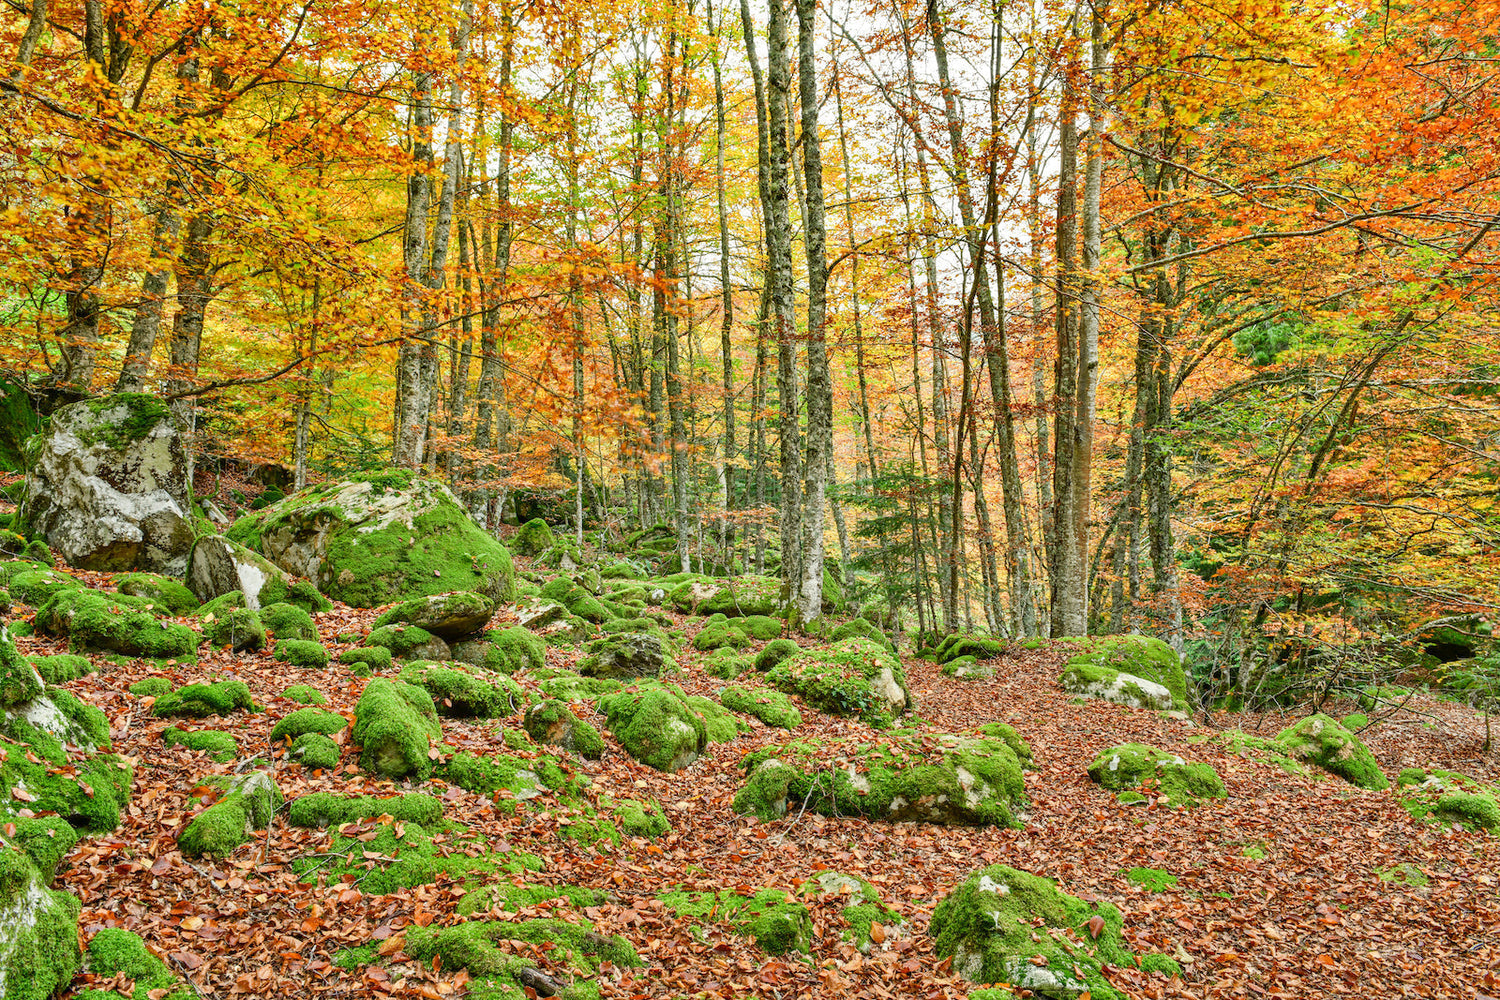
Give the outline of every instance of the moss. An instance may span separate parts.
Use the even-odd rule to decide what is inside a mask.
[[[34,608],[40,608],[59,592],[66,590],[79,590],[85,588],[82,583],[69,575],[48,569],[38,569],[33,567],[10,577],[8,584],[12,597]]]
[[[883,647],[889,652],[895,653],[894,647],[888,638],[872,624],[863,618],[856,618],[837,626],[830,632],[828,637],[830,642],[837,642],[852,638],[862,638],[870,640]]]
[[[867,639],[846,639],[826,648],[807,651],[783,661],[768,672],[766,681],[785,692],[800,695],[806,703],[830,714],[856,716],[873,725],[881,726],[890,724],[892,714],[899,714],[911,708],[913,702],[900,661],[880,646]]]
[[[1038,993],[1072,995],[1088,991],[1098,1000],[1118,1000],[1121,995],[1102,975],[1103,964],[1122,966],[1137,964],[1121,941],[1122,915],[1107,902],[1091,905],[1059,891],[1052,881],[1002,865],[993,865],[975,872],[935,907],[929,930],[935,940],[935,954],[953,958],[953,969],[969,981],[984,983],[1002,982]],[[1097,934],[1088,925],[1096,916],[1103,922]]]
[[[566,790],[569,786],[568,778],[553,758],[543,755],[532,758],[498,753],[483,757],[466,752],[454,755],[445,766],[442,776],[449,782],[474,793],[492,797],[502,792],[507,792],[506,798],[524,800],[535,796],[541,789]]]
[[[320,828],[388,816],[397,821],[433,827],[441,822],[443,813],[442,804],[435,796],[414,792],[388,797],[369,796],[346,797],[328,793],[315,793],[302,796],[292,801],[289,808],[289,821],[292,826]]]
[[[362,747],[360,766],[370,773],[393,778],[408,777],[424,779],[431,773],[432,764],[428,751],[430,741],[441,739],[441,728],[430,694],[414,685],[377,678],[367,683],[356,707],[352,738],[354,743]]]
[[[171,972],[164,962],[149,950],[142,939],[131,931],[115,927],[105,927],[96,932],[88,945],[88,969],[100,979],[110,979],[118,975],[134,982],[134,994],[141,996],[151,996],[160,1000],[186,1000],[196,995],[189,986]]]
[[[249,840],[251,831],[264,828],[283,800],[281,792],[265,772],[252,772],[233,779],[221,798],[195,817],[177,838],[178,847],[185,855],[226,857],[242,844]]]
[[[259,603],[263,606],[277,604],[285,604],[297,607],[310,614],[324,613],[332,610],[333,604],[311,582],[304,580],[289,581],[279,576],[274,576],[263,584],[257,596]]]
[[[275,646],[275,659],[279,662],[286,662],[294,666],[312,669],[321,669],[327,666],[329,662],[328,650],[319,642],[309,640],[289,639],[280,639]]]
[[[599,624],[621,616],[612,612],[606,605],[593,595],[567,578],[563,577],[552,580],[542,588],[541,595],[562,605],[569,613],[592,623]]]
[[[1005,652],[1006,643],[1002,640],[981,636],[976,636],[959,633],[945,637],[933,652],[933,658],[940,664],[946,664],[966,656],[971,657],[976,661],[990,659],[1000,656]]]
[[[599,709],[608,717],[608,726],[621,744],[635,759],[666,772],[680,770],[695,760],[707,745],[708,737],[703,719],[689,707],[681,695],[665,687],[638,685],[600,698]]]
[[[288,739],[295,739],[307,733],[317,733],[327,736],[333,736],[343,731],[349,724],[343,715],[315,707],[307,707],[292,711],[278,721],[272,729],[270,740],[274,744],[279,744]]]
[[[320,637],[316,627],[307,611],[295,605],[283,603],[279,604],[263,604],[259,612],[260,618],[269,633],[278,640],[289,639],[317,641]]]
[[[337,766],[341,758],[341,748],[332,738],[319,733],[306,733],[293,740],[289,750],[289,759],[296,762],[309,769],[331,769]]]
[[[711,920],[725,924],[738,935],[751,938],[763,952],[779,955],[796,951],[809,952],[811,945],[811,919],[807,905],[789,897],[784,890],[764,889],[748,896],[726,890],[715,893],[675,891],[659,897],[664,906],[696,928]]]
[[[1120,745],[1100,753],[1088,770],[1091,780],[1112,791],[1135,790],[1143,786],[1155,788],[1158,803],[1180,807],[1193,807],[1204,799],[1228,797],[1222,781],[1210,764],[1189,764],[1179,756],[1140,744]]]
[[[4,946],[0,948],[0,989],[9,1000],[45,1000],[67,988],[79,966],[78,923],[81,906],[76,898],[65,892],[46,889],[27,854],[20,850],[0,847],[0,927],[4,927]]]
[[[232,609],[208,619],[204,627],[204,636],[214,647],[227,647],[237,652],[262,649],[266,642],[266,630],[258,614],[246,608]]]
[[[248,687],[242,680],[224,680],[206,684],[200,683],[187,685],[168,694],[158,697],[153,706],[153,714],[157,716],[175,716],[206,717],[212,715],[226,715],[237,710],[253,710],[254,706]]]
[[[1033,755],[1030,745],[1013,726],[1002,722],[994,722],[979,726],[977,730],[983,736],[1003,741],[1010,748],[1024,768],[1031,768],[1033,764]]]
[[[461,663],[438,664],[426,661],[414,661],[402,667],[401,680],[429,691],[440,714],[445,716],[489,718],[506,717],[525,708],[530,700],[524,688],[506,675],[485,672]]]
[[[1248,734],[1238,730],[1227,730],[1213,738],[1232,752],[1241,755],[1252,755],[1276,766],[1288,773],[1300,776],[1309,776],[1313,774],[1313,770],[1287,754],[1284,747],[1275,740]]]
[[[417,626],[403,625],[388,625],[372,630],[366,640],[367,645],[373,647],[385,647],[395,657],[404,658],[424,647],[433,643],[435,638],[431,633]]]
[[[110,831],[119,825],[121,811],[128,802],[134,769],[114,754],[96,754],[79,761],[68,762],[59,743],[55,748],[58,759],[37,763],[20,754],[11,753],[0,765],[0,786],[11,788],[22,785],[33,798],[30,807],[33,811],[55,813],[77,830],[95,833]],[[68,775],[54,773],[65,767],[72,769]]]
[[[1170,977],[1180,977],[1183,973],[1181,965],[1174,959],[1167,955],[1158,953],[1141,956],[1139,964],[1141,971],[1149,973],[1158,973]]]
[[[710,742],[723,743],[731,742],[740,735],[750,731],[750,726],[720,703],[706,697],[693,695],[685,698],[688,707],[703,719],[706,734]]]
[[[30,701],[42,693],[43,689],[42,679],[34,666],[19,653],[9,635],[4,630],[0,630],[0,707],[8,707]]]
[[[522,525],[517,533],[510,541],[510,546],[515,553],[529,557],[538,555],[556,543],[556,537],[548,524],[540,518],[533,518]]]
[[[614,966],[630,967],[642,964],[628,941],[618,935],[606,937],[593,932],[593,924],[579,917],[572,920],[536,919],[517,921],[470,921],[450,927],[413,927],[408,930],[404,950],[421,962],[439,961],[444,970],[466,969],[471,977],[471,993],[476,981],[487,981],[491,990],[515,986],[517,999],[522,996],[516,974],[535,963],[515,955],[510,948],[500,948],[500,941],[519,941],[546,947],[550,962],[560,963],[576,975],[593,976],[605,961]],[[573,1000],[566,990],[561,1000]]]
[[[1160,684],[1171,692],[1174,709],[1185,710],[1187,706],[1187,680],[1179,655],[1171,646],[1159,639],[1141,636],[1122,636],[1117,638],[1089,640],[1087,649],[1069,660],[1069,664],[1086,663],[1108,667]]]
[[[1127,881],[1134,885],[1140,886],[1152,892],[1162,892],[1177,885],[1178,881],[1177,877],[1166,871],[1145,867],[1136,867],[1124,872]]]
[[[778,578],[747,575],[732,578],[713,578],[695,575],[680,576],[664,578],[662,584],[672,582],[668,599],[679,611],[706,616],[721,613],[731,617],[749,615],[774,616],[781,602],[781,583]]]
[[[148,612],[132,610],[96,591],[69,589],[56,592],[37,613],[37,624],[48,634],[68,637],[78,647],[106,650],[133,656],[157,658],[185,655],[195,650],[199,640],[197,633],[183,625],[162,623]]]
[[[162,741],[165,746],[181,745],[191,750],[208,752],[213,760],[222,763],[234,760],[238,753],[238,745],[233,736],[225,732],[215,730],[185,731],[172,726],[162,732]]]
[[[980,736],[899,734],[874,743],[850,738],[828,743],[798,741],[751,752],[740,762],[749,779],[732,801],[734,810],[768,820],[786,814],[790,803],[806,804],[807,809],[828,816],[860,816],[885,820],[913,820],[961,825],[1020,826],[1016,815],[1025,805],[1024,779],[1019,761],[1003,741]],[[845,762],[829,768],[828,760]]]
[[[328,700],[320,691],[310,685],[302,684],[294,684],[285,689],[282,694],[283,698],[309,705],[324,706],[328,705]]]
[[[888,937],[906,924],[900,915],[886,906],[878,893],[870,883],[859,876],[831,870],[821,871],[803,884],[799,891],[803,896],[818,897],[831,897],[843,902],[841,914],[847,926],[841,938],[853,943],[860,952],[868,954],[876,942],[873,941],[873,925],[878,923],[885,929]]]
[[[1466,829],[1500,833],[1500,789],[1452,771],[1440,770],[1406,769],[1397,776],[1398,799],[1414,819],[1458,824]]]
[[[423,597],[399,603],[376,618],[373,624],[377,628],[389,625],[408,624],[422,627],[435,634],[454,639],[481,631],[494,614],[496,603],[488,597],[479,593],[457,591]]]
[[[154,675],[131,684],[128,688],[130,693],[139,697],[159,697],[172,691],[172,682],[167,678]]]
[[[366,667],[367,671],[376,671],[389,669],[393,663],[392,653],[388,648],[376,646],[356,648],[343,651],[339,656],[339,663]]]
[[[791,730],[801,724],[801,716],[788,697],[780,692],[766,688],[752,688],[741,686],[731,686],[723,689],[720,699],[725,708],[755,717],[767,725]]]
[[[625,799],[611,804],[614,819],[619,828],[628,836],[655,839],[666,835],[672,829],[664,814],[660,805],[654,801],[645,801],[633,799]]]
[[[1264,847],[1257,845],[1247,845],[1241,852],[1242,856],[1257,860],[1263,860],[1269,855]]]
[[[380,818],[346,824],[333,834],[322,859],[305,858],[294,861],[293,868],[306,883],[323,876],[329,884],[347,881],[370,895],[384,895],[436,882],[441,878],[463,881],[491,880],[501,873],[518,874],[543,868],[540,859],[523,852],[495,852],[487,850],[488,844],[467,833],[461,825],[444,822],[430,826],[396,819],[383,812]]]
[[[588,759],[597,760],[601,758],[606,748],[602,737],[593,725],[581,719],[562,700],[548,699],[533,706],[526,711],[523,722],[525,730],[535,742],[575,752]]]
[[[622,681],[605,678],[584,678],[570,672],[561,672],[556,676],[539,679],[539,686],[547,697],[567,702],[593,702],[602,696],[614,693],[623,689],[625,685]]]
[[[750,636],[743,631],[732,626],[728,619],[721,615],[715,615],[707,620],[694,638],[693,643],[694,648],[703,651],[725,648],[741,649],[749,645],[751,641]]]
[[[200,606],[195,613],[195,617],[207,621],[220,617],[236,609],[243,609],[247,607],[244,595],[240,590],[234,590],[214,598]]]
[[[1412,887],[1421,887],[1430,884],[1430,878],[1419,868],[1415,865],[1407,862],[1402,862],[1377,871],[1381,881],[1397,883]]]
[[[71,654],[58,654],[60,655],[30,657],[29,660],[44,682],[50,685],[64,684],[93,672],[97,669],[87,657]]]
[[[1276,741],[1289,755],[1344,779],[1355,786],[1372,790],[1385,790],[1390,784],[1372,754],[1359,739],[1328,716],[1319,713],[1299,721],[1278,734]]]
[[[189,615],[201,605],[198,599],[182,582],[154,573],[130,573],[115,579],[116,588],[121,594],[146,598],[167,608],[172,616]]]
[[[57,818],[30,818],[17,816],[5,820],[14,833],[0,835],[11,846],[18,848],[28,856],[44,884],[50,885],[62,860],[68,855],[79,839],[78,833],[66,822]]]
[[[1410,689],[1393,685],[1378,685],[1365,686],[1357,696],[1357,707],[1363,712],[1372,712],[1378,709],[1387,709],[1405,704],[1413,694]]]
[[[506,672],[513,672],[539,669],[545,665],[546,645],[544,641],[523,627],[514,626],[488,632],[490,640],[500,653]]]

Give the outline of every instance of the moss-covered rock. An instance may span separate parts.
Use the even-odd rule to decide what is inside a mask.
[[[461,590],[478,592],[500,602],[514,597],[514,570],[508,550],[476,525],[446,486],[434,480],[419,478],[408,472],[388,472],[312,487],[235,522],[226,533],[230,539],[255,550],[292,575],[309,578],[326,595],[355,607],[374,607],[415,596]]]
[[[742,649],[751,644],[751,638],[745,631],[733,626],[728,618],[718,613],[706,621],[695,636],[693,642],[694,649],[706,651],[722,648]]]
[[[872,641],[894,655],[895,648],[886,635],[864,618],[856,618],[835,626],[828,635],[829,642],[837,642],[852,638],[862,638]]]
[[[1406,705],[1410,700],[1413,692],[1409,688],[1387,684],[1375,684],[1362,688],[1357,697],[1358,708],[1363,712],[1373,712],[1379,710],[1390,710]]]
[[[214,730],[186,731],[175,727],[169,727],[161,733],[164,746],[181,745],[191,750],[207,752],[214,761],[222,763],[234,760],[238,753],[238,744],[230,733]]]
[[[264,647],[267,635],[265,627],[257,613],[247,608],[236,608],[205,621],[204,637],[216,647],[227,647],[237,652],[256,650]]]
[[[442,803],[431,795],[413,792],[389,797],[357,796],[348,797],[327,793],[312,793],[292,800],[289,807],[289,821],[293,826],[321,828],[385,816],[389,816],[396,821],[420,824],[427,827],[434,827],[441,822],[443,814]]]
[[[63,589],[53,594],[37,613],[37,625],[45,634],[68,637],[75,647],[115,652],[130,656],[161,658],[183,656],[196,650],[199,635],[188,626],[163,623],[146,611],[135,610],[96,591],[80,589]]]
[[[1227,797],[1227,793],[1216,771],[1208,764],[1190,764],[1179,756],[1137,743],[1120,745],[1100,753],[1087,771],[1094,782],[1111,791],[1137,790],[1143,786],[1154,787],[1158,803],[1178,807],[1193,807],[1205,799]]]
[[[595,596],[566,577],[561,577],[548,582],[541,590],[541,596],[562,606],[571,614],[595,624],[601,624],[619,616]]]
[[[544,790],[567,790],[570,782],[556,760],[549,755],[524,756],[517,754],[497,753],[483,756],[464,751],[448,759],[441,776],[450,783],[474,793],[489,796],[501,795],[508,800],[525,801],[543,794]]]
[[[831,744],[799,741],[754,751],[741,761],[748,780],[734,800],[734,810],[768,820],[785,815],[790,802],[806,803],[809,810],[831,816],[857,816],[894,821],[912,820],[950,825],[994,825],[1018,827],[1026,801],[1021,764],[1006,741],[979,735],[896,733],[894,737],[877,742],[846,739]]]
[[[326,706],[329,700],[316,688],[306,684],[294,684],[286,688],[282,693],[281,697],[307,705]]]
[[[525,714],[523,724],[526,731],[537,744],[557,747],[597,761],[602,756],[606,747],[603,738],[593,725],[579,718],[564,701],[548,699],[530,707]]]
[[[270,736],[272,744],[279,744],[286,740],[293,740],[307,733],[317,733],[327,736],[333,736],[343,731],[348,725],[348,721],[342,715],[316,707],[307,707],[292,711],[279,720],[273,728]]]
[[[802,652],[802,647],[792,639],[784,638],[771,640],[754,658],[754,665],[756,669],[762,672],[768,671],[785,660]]]
[[[553,675],[539,678],[538,685],[547,697],[570,703],[595,702],[599,697],[617,692],[626,687],[623,681],[601,678],[586,678],[565,670],[556,670]]]
[[[254,771],[231,778],[221,798],[194,818],[177,838],[178,847],[185,855],[225,857],[251,838],[256,830],[264,828],[283,801],[281,792],[267,771]]]
[[[791,730],[801,724],[801,715],[786,695],[768,688],[754,688],[738,685],[732,685],[724,688],[720,693],[720,701],[726,709],[755,717],[767,725]]]
[[[487,671],[457,662],[438,663],[429,661],[412,661],[402,668],[401,679],[407,683],[423,688],[430,694],[441,715],[455,717],[501,718],[511,715],[525,707],[531,701],[525,689],[505,674]]]
[[[670,660],[667,655],[665,639],[658,629],[602,635],[588,644],[588,655],[578,663],[578,670],[581,675],[624,680],[659,677]]]
[[[1060,891],[1050,880],[998,864],[976,871],[936,906],[929,929],[938,955],[953,958],[953,970],[975,983],[1007,983],[1041,996],[1074,997],[1088,992],[1097,1000],[1118,1000],[1123,996],[1102,976],[1103,965],[1134,966],[1137,960],[1125,947],[1121,938],[1122,918],[1118,910],[1106,901],[1091,905]]]
[[[173,685],[169,678],[158,676],[151,676],[130,684],[128,688],[130,693],[139,697],[147,697],[158,698],[173,691]]]
[[[1133,707],[1161,710],[1186,710],[1187,681],[1180,658],[1173,648],[1159,639],[1141,636],[1122,636],[1103,639],[1084,640],[1080,649],[1066,664],[1059,682],[1065,691],[1100,698]]]
[[[27,853],[0,840],[0,995],[17,1000],[47,1000],[68,987],[80,963],[78,924],[81,906],[77,898],[65,892],[50,890]]]
[[[546,661],[546,643],[530,631],[520,626],[513,626],[508,628],[490,631],[489,637],[502,658],[507,673],[513,673],[518,671],[537,670],[544,666]]]
[[[69,854],[80,838],[78,833],[65,821],[56,817],[34,818],[16,816],[6,820],[6,831],[0,831],[0,845],[9,848],[17,848],[29,857],[45,885],[51,884],[63,859]]]
[[[189,614],[199,607],[200,601],[182,582],[159,574],[149,573],[132,573],[119,577],[115,582],[118,593],[147,599],[166,608],[173,617]]]
[[[322,669],[329,664],[329,654],[327,648],[317,641],[293,639],[281,639],[276,644],[274,653],[276,661],[289,663],[294,666],[312,669]]]
[[[708,739],[704,721],[679,692],[669,687],[636,685],[599,699],[599,709],[607,716],[609,728],[626,751],[635,759],[665,772],[680,771],[697,759],[707,745]]]
[[[96,671],[96,667],[87,657],[74,654],[57,654],[59,655],[29,657],[30,661],[44,682],[49,685],[57,685],[64,684]]]
[[[64,590],[77,590],[85,588],[82,583],[68,574],[48,569],[39,568],[30,563],[21,563],[22,570],[11,575],[8,582],[8,588],[13,598],[39,610],[57,593]]]
[[[1213,736],[1214,741],[1222,745],[1231,752],[1247,758],[1257,759],[1277,767],[1289,774],[1309,776],[1315,773],[1314,769],[1287,754],[1286,750],[1276,739],[1263,737],[1236,730],[1227,730]]]
[[[900,660],[870,640],[856,638],[841,641],[828,647],[806,651],[790,657],[771,669],[765,677],[770,684],[787,693],[800,695],[806,703],[830,714],[854,716],[874,725],[886,725],[913,706],[913,701]]]
[[[447,660],[451,658],[451,650],[445,641],[417,626],[401,625],[387,625],[373,629],[365,641],[367,646],[387,648],[397,659]]]
[[[157,1000],[191,1000],[198,995],[189,985],[171,971],[164,962],[149,950],[142,939],[133,932],[117,927],[105,927],[96,932],[89,943],[87,951],[88,971],[106,981],[120,975],[134,983],[134,996],[153,998]],[[93,996],[98,990],[89,990],[79,995],[87,1000],[104,1000]],[[112,992],[103,996],[114,997],[120,995]]]
[[[630,943],[618,935],[606,936],[594,932],[592,924],[578,915],[569,919],[473,920],[448,927],[410,927],[404,948],[413,958],[426,963],[439,962],[444,970],[467,969],[473,994],[497,998],[524,997],[520,976],[536,964],[501,943],[517,941],[545,947],[549,960],[585,980],[563,990],[559,1000],[579,1000],[598,995],[597,986],[585,981],[596,973],[603,961],[619,968],[642,965]]]
[[[706,616],[721,613],[729,617],[752,615],[774,616],[781,603],[781,582],[775,577],[747,575],[732,578],[716,578],[694,575],[674,585],[669,592],[669,600],[679,611]]]
[[[489,596],[472,592],[448,592],[402,602],[380,615],[374,622],[375,627],[396,624],[414,625],[446,640],[452,640],[473,634],[485,628],[495,611],[496,603]]]
[[[938,664],[947,664],[966,656],[971,657],[976,661],[996,658],[1006,651],[1006,642],[990,637],[957,633],[946,637],[933,649],[932,657]]]
[[[615,823],[626,836],[654,839],[664,836],[672,829],[660,805],[653,800],[624,799],[617,802],[608,802]]]
[[[341,748],[332,738],[319,733],[306,733],[293,740],[288,753],[289,759],[309,769],[331,769],[337,766],[341,758]]]
[[[260,619],[269,633],[278,640],[290,639],[294,640],[319,641],[320,635],[309,613],[301,607],[286,603],[263,605],[259,612]]]
[[[421,687],[376,677],[368,682],[356,706],[352,740],[362,747],[360,765],[368,772],[382,776],[425,778],[433,771],[428,751],[431,741],[441,740],[441,728],[431,696]]]
[[[1291,725],[1278,734],[1276,741],[1291,757],[1335,775],[1358,787],[1374,790],[1385,790],[1390,784],[1369,749],[1355,736],[1331,718],[1319,713]]]
[[[530,557],[539,555],[547,549],[556,544],[557,539],[550,526],[540,518],[533,518],[523,524],[510,542],[511,549],[517,554]]]
[[[392,667],[393,663],[392,653],[388,648],[376,646],[377,647],[359,647],[343,651],[339,656],[339,662],[353,666],[359,666],[364,667],[366,672],[386,670]]]
[[[842,902],[841,915],[847,925],[841,939],[851,942],[864,955],[883,946],[887,949],[897,940],[907,935],[908,928],[905,920],[896,912],[885,905],[880,895],[868,881],[856,875],[829,870],[818,872],[799,888],[800,895],[810,898],[833,898]],[[875,941],[877,924],[881,941]]]
[[[153,706],[153,714],[164,717],[171,716],[204,717],[215,715],[226,715],[237,710],[252,710],[254,706],[248,687],[242,680],[222,680],[209,683],[195,683],[184,686],[168,694],[158,697]]]
[[[288,604],[302,609],[310,614],[324,613],[332,610],[333,603],[308,580],[295,580],[282,576],[278,576],[263,584],[258,596],[262,606],[270,604]]]
[[[1455,772],[1438,769],[1406,769],[1399,774],[1397,780],[1397,795],[1400,802],[1415,819],[1462,825],[1466,829],[1500,833],[1500,787],[1489,785]]]
[[[201,605],[195,613],[195,617],[205,622],[209,622],[234,610],[247,608],[249,605],[243,592],[235,590],[223,594],[208,601]]]

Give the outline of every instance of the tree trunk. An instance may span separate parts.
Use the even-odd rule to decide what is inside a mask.
[[[425,380],[433,368],[432,330],[423,328],[428,250],[427,216],[432,202],[432,73],[422,70],[414,75],[411,115],[413,169],[407,180],[407,201],[404,225],[403,256],[405,281],[401,314],[402,340],[398,351],[393,428],[392,464],[397,468],[419,469],[424,457],[433,386]]]

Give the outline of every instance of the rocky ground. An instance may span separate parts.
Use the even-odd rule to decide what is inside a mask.
[[[1493,969],[1500,964],[1500,855],[1493,836],[1415,821],[1390,791],[1365,791],[1326,777],[1299,777],[1213,741],[1216,731],[1233,728],[1273,735],[1296,717],[1217,716],[1191,720],[1067,696],[1055,682],[1068,650],[1013,648],[992,661],[994,677],[961,681],[910,655],[902,659],[923,727],[952,733],[996,720],[1014,725],[1034,752],[1021,828],[965,828],[826,817],[794,807],[786,818],[762,823],[732,810],[745,755],[790,737],[757,722],[678,773],[664,773],[631,760],[586,703],[574,708],[606,734],[602,759],[560,755],[574,793],[547,792],[520,804],[433,781],[418,785],[374,779],[361,771],[345,730],[340,764],[320,771],[292,763],[268,738],[275,721],[302,706],[282,693],[300,683],[326,695],[331,710],[350,716],[366,682],[347,667],[295,668],[264,653],[203,651],[195,665],[164,669],[148,661],[114,664],[65,686],[107,714],[115,749],[136,764],[133,797],[119,829],[78,842],[55,883],[80,898],[85,939],[111,926],[132,929],[202,996],[327,994],[457,996],[468,990],[470,971],[454,967],[455,949],[419,961],[407,951],[408,937],[480,920],[587,919],[595,934],[628,940],[642,964],[591,963],[603,997],[964,997],[971,989],[936,952],[927,930],[935,905],[979,867],[999,863],[1051,878],[1075,896],[1112,903],[1124,914],[1123,940],[1135,952],[1173,955],[1183,974],[1106,968],[1115,989],[1130,997],[1500,996]],[[257,836],[223,859],[184,856],[176,840],[217,793],[204,778],[267,769],[289,801],[315,791],[381,796],[421,788],[475,836],[438,845],[439,853],[527,852],[541,859],[540,871],[488,880],[598,890],[574,906],[534,891],[514,911],[458,909],[473,876],[376,893],[370,874],[390,867],[377,820],[346,828],[345,835],[378,845],[349,862],[331,851],[335,831],[291,826],[283,808]],[[1493,782],[1500,774],[1500,755],[1482,753],[1483,722],[1463,707],[1421,695],[1362,734],[1387,776],[1411,766],[1447,768]],[[1188,810],[1120,803],[1085,773],[1100,750],[1125,742],[1145,743],[1216,767],[1229,796]],[[228,732],[239,744],[232,761],[162,742],[165,729],[184,722],[152,716],[152,700],[127,690],[150,675],[177,683],[222,676],[242,679],[263,712],[238,712],[185,725]],[[667,893],[728,891],[745,896],[772,889],[806,900],[811,919],[810,951],[768,955],[734,927],[729,905],[685,908]],[[846,939],[840,895],[801,895],[830,869],[868,880],[891,912],[866,955]],[[583,844],[576,833],[603,795],[658,803],[671,832]],[[520,717],[442,720],[447,750],[496,752]],[[675,681],[689,694],[712,696],[727,682],[707,675],[690,641],[704,620],[667,612],[684,637]],[[864,724],[802,706],[798,740],[874,735]],[[490,943],[500,955],[527,958],[562,980],[571,975],[554,945],[501,938]],[[377,614],[340,607],[314,617],[324,638],[365,631]],[[130,990],[130,978],[83,972],[74,987]],[[58,652],[57,640],[22,637],[17,646],[28,656]],[[571,666],[579,651],[551,647],[548,665]]]

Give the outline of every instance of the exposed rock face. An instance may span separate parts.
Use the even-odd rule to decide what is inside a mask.
[[[500,602],[514,597],[514,569],[508,550],[474,523],[445,485],[405,473],[391,473],[313,487],[236,521],[227,534],[229,538],[260,553],[286,572],[311,579],[322,593],[356,607],[375,607],[398,600],[455,591],[473,591]]]
[[[261,608],[260,592],[268,583],[278,580],[285,585],[277,590],[282,592],[293,583],[287,574],[268,560],[243,546],[219,536],[207,535],[197,541],[192,548],[187,573],[188,586],[199,600],[205,602],[237,590],[244,594],[246,606],[252,611]]]
[[[453,592],[434,595],[404,602],[384,613],[374,623],[376,627],[392,624],[415,625],[443,639],[452,640],[464,638],[484,628],[494,613],[497,603],[488,596],[471,592]]]
[[[41,439],[22,508],[30,532],[44,535],[49,546],[74,568],[105,571],[145,570],[181,578],[193,540],[190,494],[184,449],[167,405],[154,397],[138,394],[122,394],[70,404],[56,412],[49,432]]]

